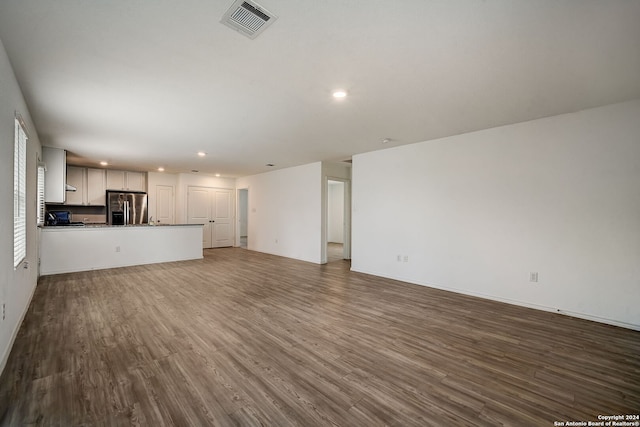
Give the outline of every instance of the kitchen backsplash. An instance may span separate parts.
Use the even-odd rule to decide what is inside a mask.
[[[46,204],[46,211],[68,211],[72,213],[72,221],[76,222],[95,223],[106,223],[106,208],[103,206],[78,206],[54,204]]]

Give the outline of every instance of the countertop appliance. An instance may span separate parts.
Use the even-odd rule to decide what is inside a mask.
[[[128,191],[106,190],[107,216],[106,220],[108,225],[124,225],[143,224],[147,223],[147,192],[142,192]]]

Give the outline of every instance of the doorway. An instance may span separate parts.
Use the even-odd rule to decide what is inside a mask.
[[[248,248],[248,188],[243,189],[238,189],[238,234],[238,241],[237,246],[244,248]]]
[[[350,181],[345,179],[333,178],[328,177],[326,184],[326,206],[327,210],[326,215],[326,239],[325,254],[327,263],[344,260],[348,260],[351,258],[350,241],[351,237],[350,208],[351,201],[350,196]]]

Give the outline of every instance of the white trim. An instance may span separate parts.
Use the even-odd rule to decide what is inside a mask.
[[[13,188],[13,250],[14,270],[19,268],[22,263],[26,260],[27,252],[27,163],[27,144],[28,138],[24,126],[24,122],[16,115],[14,131]]]
[[[236,227],[235,232],[235,243],[234,247],[241,247],[241,239],[240,232],[241,234],[240,213],[240,191],[246,190],[249,195],[249,186],[243,187],[236,188],[236,195],[235,223]],[[248,228],[250,207],[249,206],[249,199],[247,196],[247,240],[248,238]]]
[[[31,293],[29,297],[28,302],[24,307],[23,311],[17,324],[13,332],[12,333],[11,337],[0,362],[0,376],[3,373],[9,358],[12,349],[16,338],[32,301],[37,285],[33,285]]]
[[[350,178],[341,178],[328,175],[324,175],[322,194],[323,199],[322,206],[323,211],[321,245],[321,264],[326,264],[328,257],[327,253],[328,239],[329,201],[329,189],[328,191],[329,181],[344,182],[344,221],[345,225],[343,229],[344,236],[343,241],[343,253],[348,255],[347,259],[351,259],[351,239],[352,235],[351,230],[352,226],[351,213],[351,188],[352,182]]]

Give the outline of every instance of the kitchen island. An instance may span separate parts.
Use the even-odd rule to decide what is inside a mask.
[[[40,275],[45,275],[101,269],[203,258],[202,243],[202,224],[182,224],[154,226],[142,225],[112,226],[108,225],[88,225],[80,227],[68,226],[40,227]]]

